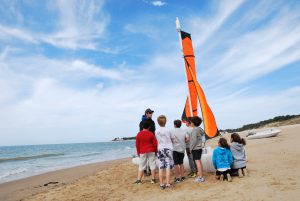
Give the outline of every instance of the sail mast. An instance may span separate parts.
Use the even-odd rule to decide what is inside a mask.
[[[178,32],[180,44],[181,49],[183,57],[184,59],[183,47],[182,45],[181,30],[180,22],[178,17],[176,17],[176,29]],[[191,100],[190,90],[187,91],[189,91],[188,94],[188,100],[190,112],[191,116],[193,116],[193,111],[192,107]],[[185,72],[186,78],[186,80],[188,88],[189,89],[188,77],[186,73]]]

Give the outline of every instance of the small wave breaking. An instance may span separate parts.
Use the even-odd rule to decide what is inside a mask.
[[[0,163],[8,162],[17,161],[31,160],[32,159],[45,158],[49,157],[58,156],[65,155],[62,153],[59,153],[55,154],[44,154],[29,156],[23,156],[11,158],[0,158]]]

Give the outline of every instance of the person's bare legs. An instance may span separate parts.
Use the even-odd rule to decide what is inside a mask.
[[[203,169],[202,165],[201,160],[195,160],[196,165],[198,170],[198,175],[199,177],[203,177]]]
[[[141,180],[143,176],[144,172],[145,171],[138,171],[138,180]]]
[[[180,178],[180,169],[179,165],[175,165],[175,172],[176,178]]]
[[[151,177],[154,181],[155,179],[155,169],[153,170],[151,170]]]
[[[184,165],[182,164],[180,164],[180,170],[181,178],[184,177]]]
[[[163,182],[163,173],[164,169],[159,169],[159,179],[160,185],[161,185],[165,184]]]
[[[166,182],[167,184],[171,184],[170,181],[170,176],[171,172],[169,168],[167,168],[166,171]]]

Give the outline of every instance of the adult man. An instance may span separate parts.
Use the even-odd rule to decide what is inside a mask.
[[[149,131],[153,133],[154,135],[155,133],[155,124],[153,120],[152,119],[152,114],[155,112],[149,108],[145,110],[145,114],[142,117],[142,119],[139,125],[140,131],[144,130],[143,129],[143,122],[147,120],[148,122],[149,120],[150,126]]]

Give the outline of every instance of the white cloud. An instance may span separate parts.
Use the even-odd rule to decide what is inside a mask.
[[[56,4],[59,14],[59,19],[57,25],[57,31],[51,34],[48,34],[42,37],[42,40],[55,46],[64,48],[75,49],[90,49],[95,50],[97,48],[93,40],[98,38],[102,38],[105,32],[105,29],[109,21],[108,15],[107,17],[102,10],[102,8],[104,1],[99,2],[92,1],[67,1],[57,0]]]
[[[117,67],[110,69],[102,67],[102,66],[89,63],[83,60],[75,59],[61,59],[63,60],[55,59],[50,59],[43,56],[37,56],[31,57],[8,57],[3,63],[5,62],[6,66],[13,70],[14,73],[26,75],[30,77],[35,78],[46,76],[52,77],[56,79],[65,80],[78,80],[94,78],[100,78],[114,80],[122,80],[127,74],[127,69],[120,69]]]
[[[174,99],[180,92],[178,86],[169,87],[167,86],[161,86],[157,83],[148,83],[140,82],[129,84],[123,84],[107,88],[97,89],[78,90],[67,87],[59,81],[45,77],[34,81],[31,95],[24,99],[20,100],[14,104],[1,107],[0,119],[2,123],[0,128],[7,136],[22,132],[22,136],[28,140],[24,140],[20,143],[39,143],[43,142],[52,143],[94,141],[109,140],[117,136],[134,136],[138,130],[138,123],[142,114],[146,107],[152,107],[156,112],[155,116],[162,113],[168,115],[170,123],[175,118],[180,118],[176,115],[181,114],[182,106],[178,107],[178,98]],[[7,141],[0,141],[4,144],[18,143],[14,140],[9,142],[9,138],[6,138]],[[159,89],[160,93],[157,93]]]
[[[138,34],[141,34],[153,39],[158,39],[161,35],[161,34],[160,30],[155,27],[150,25],[140,24],[126,24],[124,28],[126,32]]]
[[[102,68],[101,68],[98,66],[92,65],[80,60],[75,60],[73,61],[72,61],[70,70],[73,71],[79,71],[88,75],[92,77],[104,77],[112,79],[121,80],[122,78],[122,76],[118,70],[110,70]]]
[[[178,44],[175,48],[171,48],[167,51],[161,51],[161,47],[154,53],[150,53],[145,60],[133,66],[129,60],[109,67],[104,64],[98,64],[82,57],[65,58],[61,59],[48,57],[41,55],[32,55],[22,56],[22,52],[14,55],[14,49],[10,47],[5,48],[0,54],[0,125],[1,135],[6,135],[5,139],[1,136],[1,144],[23,144],[81,142],[109,140],[118,136],[132,136],[136,134],[141,116],[147,106],[155,110],[154,117],[164,113],[168,118],[168,127],[172,127],[172,120],[180,118],[186,96],[187,89],[183,62],[178,41],[166,41],[166,45]],[[251,85],[256,85],[250,82],[258,76],[265,75],[289,63],[299,59],[299,25],[295,19],[299,17],[296,12],[278,13],[277,23],[270,23],[252,30],[246,34],[234,32],[244,24],[239,22],[233,25],[237,29],[231,30],[225,26],[227,21],[242,5],[244,1],[222,1],[211,16],[203,18],[198,17],[191,19],[190,25],[194,43],[200,52],[214,61],[212,66],[203,66],[207,63],[200,58],[200,65],[197,66],[199,81],[205,91],[209,103],[216,117],[219,128],[235,128],[247,123],[254,122],[284,114],[289,114],[299,111],[300,87],[287,87],[277,92],[253,93]],[[32,33],[21,28],[1,27],[7,32],[0,34],[1,38],[16,38],[32,43],[48,43],[58,47],[73,49],[96,49],[114,54],[120,50],[93,43],[94,39],[100,39],[105,36],[104,28],[109,24],[109,17],[103,14],[102,4],[95,6],[94,1],[85,1],[80,4],[76,1],[59,1],[55,9],[59,9],[59,17],[54,31],[50,34],[38,33]],[[137,29],[131,24],[125,25],[125,30],[135,33],[147,34],[142,29],[153,29],[150,25]],[[240,17],[247,22],[252,22],[259,18],[262,13],[258,16]],[[225,45],[224,51],[216,53],[219,45]],[[208,88],[208,83],[217,87]],[[149,37],[155,36],[155,30]],[[209,69],[205,74],[203,69]],[[100,23],[98,19],[104,19]],[[196,54],[197,60],[200,54]]]
[[[188,22],[188,29],[189,31],[190,29],[193,34],[193,44],[195,48],[197,48],[202,44],[206,42],[225,22],[239,7],[243,4],[244,0],[234,0],[236,1],[229,0],[225,0],[223,1],[217,1],[218,3],[216,10],[216,11],[211,12],[215,14],[210,18],[207,19],[196,16],[192,17]]]
[[[272,72],[293,62],[300,60],[300,51],[299,47],[300,41],[300,25],[294,12],[282,12],[268,24],[251,32],[243,34],[237,37],[229,43],[229,48],[224,50],[224,52],[219,55],[220,60],[205,72],[204,76],[218,81],[213,83],[215,86],[228,82],[243,83],[248,81],[257,79],[257,78]],[[218,38],[214,38],[214,40],[219,41],[225,40],[222,36]],[[212,77],[209,75],[215,75]]]
[[[0,39],[4,40],[13,38],[17,38],[17,39],[26,41],[27,42],[34,43],[38,43],[38,39],[37,41],[33,34],[21,29],[8,27],[0,25]]]
[[[109,17],[102,9],[104,1],[97,2],[92,0],[86,1],[69,1],[57,0],[53,10],[58,11],[58,19],[54,30],[49,33],[35,32],[31,32],[23,28],[18,27],[18,28],[8,26],[0,25],[0,39],[4,40],[8,38],[17,38],[17,39],[32,43],[47,43],[60,48],[64,48],[76,50],[80,49],[101,50],[108,53],[114,53],[118,50],[110,48],[104,48],[98,47],[99,43],[96,43],[96,39],[104,39],[104,35],[106,34],[106,28],[109,22]]]
[[[225,129],[230,128],[237,128],[242,126],[246,124],[258,122],[267,119],[275,117],[275,116],[291,114],[298,114],[300,110],[300,106],[298,103],[300,99],[300,86],[296,86],[289,89],[288,90],[278,91],[278,93],[270,93],[262,95],[251,94],[240,96],[235,96],[232,98],[226,99],[222,99],[222,97],[215,97],[211,103],[213,107],[212,108],[215,113],[216,118],[219,128]],[[230,121],[226,120],[230,119]]]
[[[158,1],[154,1],[150,2],[152,3],[152,5],[161,7],[162,6],[166,5],[166,2],[160,1],[156,0]]]

